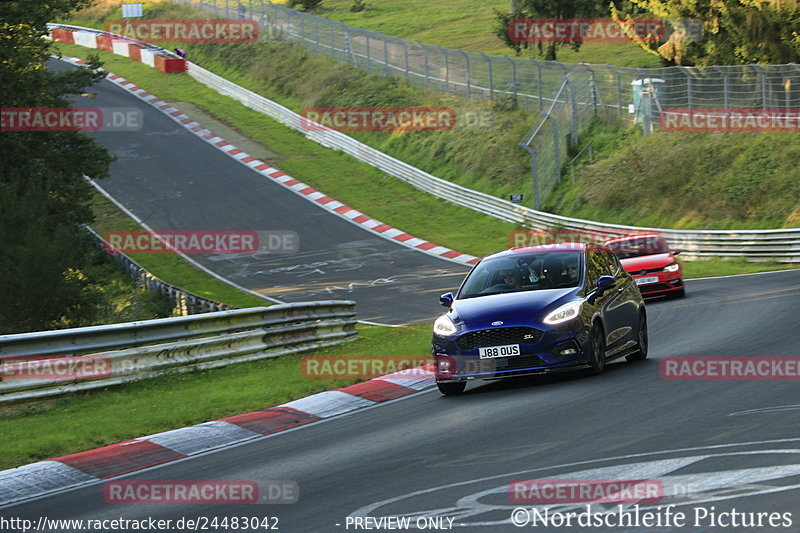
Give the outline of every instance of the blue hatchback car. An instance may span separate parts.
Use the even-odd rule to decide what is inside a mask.
[[[647,319],[644,301],[633,278],[624,269],[611,249],[605,246],[586,243],[569,243],[512,249],[487,256],[474,266],[455,296],[451,293],[442,294],[439,301],[450,310],[435,321],[432,342],[436,379],[440,391],[446,395],[463,393],[468,379],[492,379],[586,368],[597,374],[603,372],[607,362],[624,356],[630,361],[646,359],[648,348]]]

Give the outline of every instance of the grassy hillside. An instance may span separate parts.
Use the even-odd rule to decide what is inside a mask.
[[[428,0],[366,0],[366,10],[358,12],[350,12],[354,0],[325,0],[313,14],[411,41],[419,41],[426,44],[483,53],[512,56],[515,52],[504,45],[494,33],[494,11],[508,11],[510,0],[449,0],[445,2],[432,2]],[[632,43],[584,43],[577,52],[567,48],[558,50],[558,60],[564,62],[585,62],[634,67],[659,67],[659,59]],[[224,0],[217,0],[219,5],[223,5]],[[230,0],[231,5],[237,4],[236,0]],[[274,3],[287,4],[285,0]]]
[[[800,226],[800,148],[796,133],[713,133],[657,132],[645,139],[634,130],[623,131],[606,125],[595,125],[584,138],[599,152],[599,159],[578,169],[574,185],[567,178],[548,200],[545,209],[564,215],[614,223],[676,228],[761,229]]]
[[[679,228],[757,228],[798,226],[798,145],[790,133],[741,134],[657,133],[645,139],[625,118],[619,125],[602,124],[593,128],[582,137],[582,143],[593,142],[597,163],[578,169],[574,185],[567,179],[545,204],[548,211],[606,222]],[[531,205],[529,156],[517,143],[537,117],[516,111],[509,102],[484,103],[424,92],[400,79],[366,75],[357,69],[332,62],[327,56],[315,55],[298,46],[280,42],[261,42],[252,44],[224,44],[186,45],[192,60],[237,83],[277,101],[298,112],[307,107],[420,106],[452,107],[459,113],[486,111],[492,118],[492,127],[438,132],[352,132],[351,136],[442,178],[498,196],[525,192],[527,205]],[[198,15],[184,7],[168,3],[156,3],[147,7],[151,18],[185,18]],[[118,6],[97,7],[82,18],[118,16]],[[303,165],[287,169],[307,178],[316,162],[310,159]],[[294,165],[278,158],[272,163]],[[101,25],[97,19],[88,23]],[[341,182],[339,190],[349,185]]]

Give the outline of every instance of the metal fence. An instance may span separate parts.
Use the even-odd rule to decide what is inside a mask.
[[[210,312],[232,310],[237,308],[202,297],[163,281],[142,267],[127,255],[119,251],[114,251],[110,245],[98,234],[88,226],[84,226],[85,230],[91,235],[97,248],[102,251],[107,259],[115,263],[132,278],[137,285],[151,292],[155,292],[169,301],[173,308],[173,314],[182,316]]]
[[[355,301],[321,301],[296,304],[289,304],[108,325],[0,336],[0,403],[43,397],[109,386],[172,372],[202,370],[309,350],[355,340]],[[59,366],[59,360],[70,355],[69,367],[95,366],[83,374],[61,374],[56,369],[66,370],[64,363]]]
[[[657,110],[673,108],[754,108],[767,109],[800,107],[800,65],[748,65],[695,67],[635,68],[582,63],[574,64],[515,57],[490,55],[408,41],[259,0],[171,0],[177,3],[194,6],[225,18],[247,18],[258,21],[270,38],[285,38],[373,74],[398,76],[424,88],[476,99],[508,100],[524,110],[543,114],[520,144],[530,153],[537,200],[545,197],[561,179],[561,170],[571,146],[578,143],[580,129],[599,114],[627,115],[632,104],[634,115],[646,134],[658,125]],[[642,102],[638,93],[652,83],[657,105]],[[644,107],[655,110],[651,116],[643,117]]]
[[[752,261],[774,260],[784,262],[800,262],[800,229],[746,230],[677,230],[616,225],[571,218],[538,211],[436,177],[360,142],[339,131],[323,128],[309,128],[300,115],[279,104],[219,76],[191,62],[187,62],[187,73],[196,80],[221,94],[232,97],[246,106],[267,115],[324,146],[339,150],[392,176],[405,181],[418,189],[451,202],[505,221],[518,223],[533,228],[543,229],[556,227],[598,233],[608,233],[619,235],[649,231],[662,233],[672,247],[684,249],[683,258],[691,260],[713,257],[745,257]]]

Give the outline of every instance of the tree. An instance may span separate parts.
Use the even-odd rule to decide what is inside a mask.
[[[603,16],[608,16],[609,11],[605,1],[599,0],[514,0],[511,4],[512,12],[506,13],[495,10],[495,33],[506,45],[514,50],[519,54],[524,50],[532,50],[540,57],[547,60],[556,60],[558,48],[566,46],[577,51],[582,43],[578,41],[568,43],[552,42],[522,42],[514,40],[509,36],[509,25],[513,19],[538,18],[557,18],[561,19],[574,18],[587,18]]]
[[[797,0],[629,0],[637,11],[645,10],[654,16],[676,22],[677,31],[663,44],[639,42],[640,46],[649,52],[658,55],[672,64],[695,65],[715,65],[761,63],[787,63],[800,61],[800,10]],[[692,39],[691,32],[685,31],[686,20],[702,25],[702,35]],[[632,14],[630,9],[616,9],[612,7],[612,16],[623,19]]]
[[[16,332],[51,327],[54,321],[76,307],[91,305],[93,296],[82,290],[88,282],[82,272],[89,250],[89,243],[79,225],[91,221],[92,215],[88,205],[93,190],[83,177],[102,178],[107,176],[111,158],[104,148],[83,133],[69,131],[4,131],[0,136],[0,240],[3,248],[0,254],[0,332]],[[59,73],[47,69],[45,64],[51,51],[51,44],[41,37],[47,33],[46,23],[90,4],[92,0],[48,0],[48,2],[0,2],[0,93],[3,107],[68,107],[67,95],[84,94],[85,87],[102,79],[104,75],[95,70],[100,64],[95,56],[86,67]]]

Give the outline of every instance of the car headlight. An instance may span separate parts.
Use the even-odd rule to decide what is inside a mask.
[[[448,336],[456,333],[457,329],[455,325],[451,319],[445,314],[439,317],[435,322],[433,328],[434,333],[438,335]]]
[[[563,323],[576,318],[580,313],[582,302],[578,301],[573,301],[561,306],[547,315],[543,321],[545,324],[552,325]]]
[[[666,272],[673,272],[677,271],[680,267],[680,265],[676,262],[664,267],[663,271]]]

